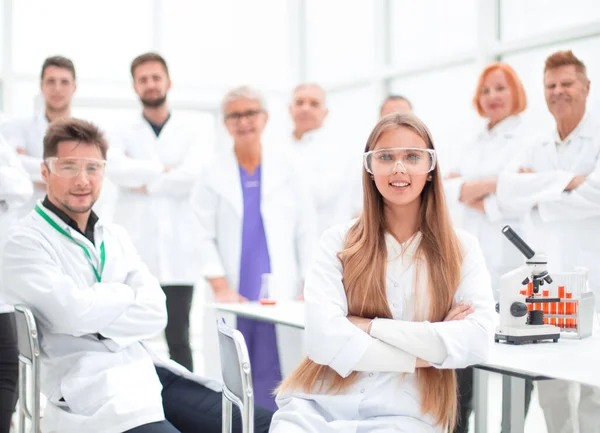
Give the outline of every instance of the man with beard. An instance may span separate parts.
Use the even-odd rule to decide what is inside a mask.
[[[0,125],[0,132],[18,153],[22,164],[34,183],[34,194],[30,202],[21,207],[21,214],[25,215],[33,208],[36,202],[45,196],[46,186],[40,175],[40,166],[42,162],[43,144],[43,138],[48,125],[54,120],[71,116],[71,106],[73,97],[76,90],[76,75],[73,62],[69,59],[62,56],[53,56],[45,59],[41,72],[40,90],[44,101],[44,111],[38,113],[32,117],[8,122]]]
[[[197,222],[188,201],[194,179],[204,158],[202,150],[212,147],[212,141],[175,113],[171,112],[167,104],[167,94],[171,86],[167,62],[157,53],[145,53],[134,59],[131,66],[134,89],[143,106],[142,115],[132,124],[122,129],[114,139],[109,155],[108,175],[119,188],[119,195],[115,212],[115,221],[127,229],[144,262],[159,280],[166,295],[168,322],[165,332],[171,358],[191,371],[193,370],[192,353],[189,340],[189,321],[194,284],[201,278],[198,272],[198,243],[195,239]]]

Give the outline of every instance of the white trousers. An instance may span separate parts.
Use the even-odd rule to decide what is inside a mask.
[[[537,381],[539,401],[544,412],[548,433],[600,433],[600,388],[561,380]]]

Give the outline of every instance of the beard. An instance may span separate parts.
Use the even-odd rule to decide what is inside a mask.
[[[165,104],[166,100],[166,95],[163,96],[155,98],[142,98],[140,99],[142,103],[145,108],[157,108]]]

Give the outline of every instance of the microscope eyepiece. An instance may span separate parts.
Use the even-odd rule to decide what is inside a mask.
[[[502,230],[502,232],[506,237],[527,259],[531,259],[535,254],[535,253],[517,234],[508,224]]]

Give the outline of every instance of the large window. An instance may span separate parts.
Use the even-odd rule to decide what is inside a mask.
[[[474,139],[475,135],[483,124],[472,105],[472,100],[480,71],[478,67],[473,64],[467,64],[462,66],[451,67],[417,75],[393,80],[391,88],[394,93],[402,94],[409,98],[413,104],[415,112],[427,125],[430,129],[437,147],[440,164],[445,172],[450,166],[454,161],[453,150],[459,149],[466,141]]]
[[[12,42],[13,64],[16,73],[37,77],[44,59],[51,55],[61,54],[71,58],[75,64],[78,76],[81,81],[90,80],[127,80],[130,63],[134,56],[151,48],[152,34],[152,0],[105,0],[101,2],[85,2],[77,0],[46,1],[42,0],[13,0],[13,29]]]
[[[390,2],[391,6],[391,27],[392,59],[394,64],[403,68],[409,68],[413,63],[432,62],[440,58],[449,58],[453,56],[464,54],[474,54],[477,41],[477,0],[456,0],[452,1],[438,0],[431,0],[420,2],[408,0],[395,0]]]
[[[161,0],[161,21],[160,48],[167,56],[174,77],[181,82],[198,84],[213,88],[244,84],[264,86],[287,86],[291,80],[287,2],[279,0],[262,0],[250,1],[223,0],[206,2],[191,0],[178,1],[176,5],[171,1]]]
[[[375,24],[373,2],[358,0],[307,0],[307,15],[306,38],[308,57],[308,75],[310,80],[317,80],[332,83],[367,74],[373,70],[374,64],[374,28]]]
[[[568,28],[592,24],[600,22],[600,3],[596,0],[578,0],[574,1],[554,0],[500,0],[500,34],[502,39],[509,41],[523,39],[534,36],[560,31]]]

